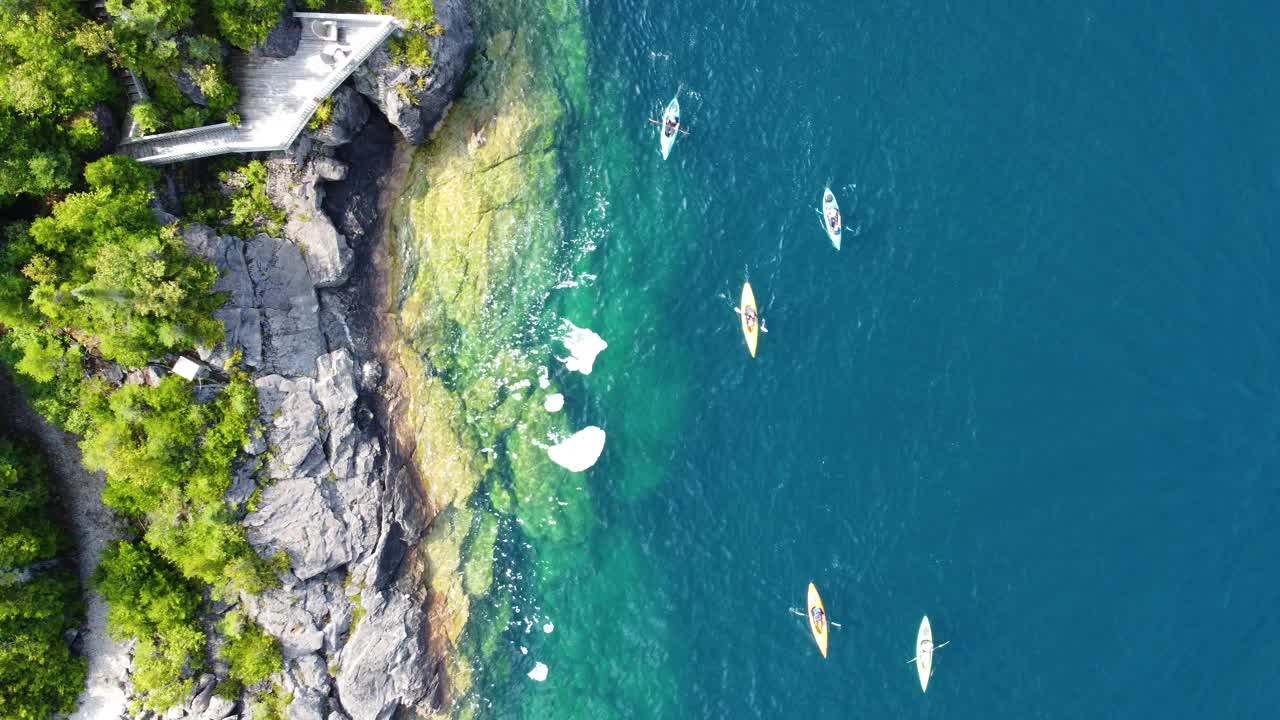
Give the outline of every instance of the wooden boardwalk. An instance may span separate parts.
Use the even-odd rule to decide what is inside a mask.
[[[230,79],[240,90],[238,109],[242,123],[237,127],[224,124],[134,138],[121,143],[117,150],[147,164],[163,164],[234,152],[255,152],[283,150],[293,143],[319,105],[382,43],[401,27],[392,16],[296,12],[295,16],[302,22],[302,33],[296,54],[287,58],[267,58],[238,54],[230,65]]]

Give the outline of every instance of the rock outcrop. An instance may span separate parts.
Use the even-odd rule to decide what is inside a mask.
[[[301,162],[288,157],[275,157],[267,162],[268,176],[265,192],[274,204],[286,213],[287,223],[284,229],[285,236],[304,250],[306,263],[315,286],[319,288],[339,286],[347,281],[351,271],[351,250],[345,237],[340,233],[322,209],[325,181],[341,180],[349,170],[346,164],[323,154],[306,154],[306,148],[300,148]]]
[[[301,22],[293,16],[295,5],[294,0],[286,0],[281,10],[279,18],[262,42],[252,48],[251,53],[260,57],[283,58],[289,57],[295,54],[301,38]]]
[[[383,375],[367,341],[353,342],[346,317],[369,309],[359,307],[366,290],[331,286],[344,282],[353,264],[352,253],[322,210],[323,183],[345,178],[346,164],[315,147],[299,161],[282,156],[269,160],[268,191],[287,212],[286,240],[261,235],[244,241],[192,223],[181,231],[188,248],[213,262],[221,272],[214,290],[226,293],[227,302],[217,313],[226,330],[224,341],[200,354],[214,366],[237,350],[255,373],[262,433],[247,444],[227,498],[230,506],[244,509],[246,538],[261,556],[288,558],[280,588],[238,598],[238,607],[281,643],[285,667],[271,680],[292,695],[288,718],[318,720],[391,718],[408,709],[425,715],[433,711],[439,671],[428,649],[427,595],[415,549],[425,536],[425,520],[411,474],[387,450],[383,433],[368,404]],[[225,705],[199,681],[185,706],[169,713],[177,719],[243,714],[251,699]],[[347,199],[376,194],[376,177],[365,172],[357,189],[341,185]],[[363,236],[375,219],[358,211],[345,220]],[[328,244],[315,242],[314,228],[327,226]],[[384,140],[391,137],[388,125],[381,123]]]
[[[297,246],[262,234],[246,242],[229,236],[220,236],[207,226],[192,224],[184,228],[183,237],[189,249],[213,262],[223,272],[213,290],[228,293],[228,301],[215,314],[226,330],[225,341],[217,347],[200,353],[201,359],[217,367],[236,350],[241,350],[245,364],[261,371],[292,375],[304,375],[314,372],[314,360],[324,349],[318,321],[318,302],[308,268]]]
[[[343,84],[331,96],[331,107],[328,121],[316,130],[308,131],[316,142],[332,147],[337,147],[347,144],[361,132],[369,120],[370,111],[368,103],[365,98],[348,84]]]
[[[435,20],[442,27],[442,32],[429,37],[428,42],[432,61],[429,67],[407,65],[397,60],[385,45],[374,52],[359,70],[352,75],[355,87],[371,101],[403,135],[411,144],[423,144],[442,118],[460,89],[475,42],[471,19],[466,0],[439,0],[434,7]]]

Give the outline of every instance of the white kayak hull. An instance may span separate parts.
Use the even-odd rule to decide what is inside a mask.
[[[673,98],[663,112],[660,128],[660,147],[663,159],[667,159],[676,138],[679,134],[680,108],[677,98]],[[676,126],[668,133],[668,124],[672,120]]]
[[[828,218],[832,210],[839,214],[839,207],[834,195],[829,188],[824,188],[822,214],[822,222],[823,228],[836,250],[839,251],[841,247],[842,227],[842,218],[838,220],[833,230]]]
[[[932,644],[932,634],[928,617],[924,616],[919,627],[916,646],[916,667],[922,691],[926,693],[932,667],[932,652],[922,653],[920,649],[923,642],[928,641]]]

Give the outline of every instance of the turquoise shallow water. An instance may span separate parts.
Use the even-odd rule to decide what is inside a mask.
[[[515,625],[502,640],[518,672],[483,688],[485,716],[530,718],[949,717],[1272,717],[1279,582],[1273,568],[1280,537],[1280,316],[1276,302],[1280,86],[1273,35],[1280,13],[1252,2],[1196,7],[1024,4],[1014,11],[979,4],[675,3],[593,0],[581,6],[588,41],[586,98],[575,98],[563,136],[562,222],[578,247],[594,246],[575,267],[582,286],[555,291],[556,311],[610,342],[590,376],[559,374],[574,424],[599,424],[609,435],[603,458],[582,477],[596,515],[586,543],[567,548],[506,548],[527,562],[517,603],[554,630]],[[769,328],[755,360],[748,358],[729,304],[749,276]],[[824,662],[792,608],[802,605],[807,581],[817,581],[837,629]],[[678,89],[689,131],[664,164],[648,122]],[[943,649],[925,697],[910,665],[917,622],[927,612]],[[812,212],[826,183],[836,190],[853,231],[834,253]],[[545,684],[524,677],[536,658],[550,668]]]

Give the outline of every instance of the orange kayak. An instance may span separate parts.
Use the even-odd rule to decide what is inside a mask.
[[[758,313],[756,320],[749,325],[747,319],[747,311],[757,312],[756,304],[753,292],[749,282],[745,282],[742,291],[740,305],[741,314],[740,319],[744,336],[750,355],[755,358],[759,331]]]
[[[826,618],[824,606],[815,585],[811,582],[808,587],[807,608],[806,614],[812,634],[817,645],[824,658],[827,656],[829,627],[829,623]],[[822,611],[821,622],[815,621],[813,612],[815,608]]]

